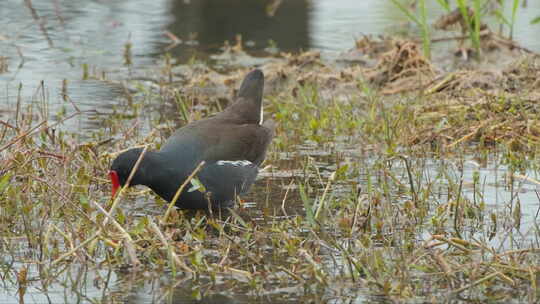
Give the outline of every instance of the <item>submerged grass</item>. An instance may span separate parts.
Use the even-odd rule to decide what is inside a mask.
[[[484,86],[482,71],[457,71],[440,76],[413,55],[415,48],[399,43],[397,52],[381,57],[376,78],[372,69],[349,66],[337,71],[312,54],[292,55],[264,67],[267,76],[266,113],[270,113],[280,125],[266,164],[270,165],[240,208],[218,214],[191,213],[172,209],[147,191],[129,190],[117,200],[114,213],[106,176],[112,152],[137,144],[156,146],[176,127],[162,123],[175,108],[174,120],[190,121],[220,109],[219,97],[205,99],[204,93],[194,91],[204,79],[207,88],[233,83],[245,71],[233,71],[224,76],[196,68],[179,77],[168,62],[156,79],[186,79],[181,89],[160,81],[156,90],[136,82],[130,96],[111,116],[103,117],[104,128],[81,140],[79,136],[59,129],[42,108],[46,100],[30,104],[0,126],[1,177],[0,182],[0,271],[5,292],[22,297],[32,288],[44,293],[58,285],[69,287],[82,301],[113,302],[128,297],[111,286],[124,283],[133,293],[150,281],[165,285],[158,301],[173,302],[176,289],[196,299],[212,298],[214,294],[250,297],[245,301],[343,303],[357,300],[405,302],[484,302],[538,302],[539,244],[536,208],[538,201],[522,200],[536,176],[540,129],[536,90],[539,68],[537,57],[519,61],[490,87]],[[426,85],[388,95],[385,85],[407,78],[427,77]],[[166,105],[165,113],[136,118],[155,100]],[[86,294],[87,273],[93,274],[100,296]],[[65,120],[82,114],[76,111]]]

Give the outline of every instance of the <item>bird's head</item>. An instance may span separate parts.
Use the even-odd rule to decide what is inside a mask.
[[[131,172],[134,168],[137,161],[141,156],[143,148],[134,148],[121,153],[114,160],[111,166],[110,170],[108,174],[111,181],[112,187],[112,197],[114,198],[118,190],[125,185]],[[142,166],[139,166],[132,179],[130,182],[130,186],[139,184],[138,180],[139,180],[142,173]]]

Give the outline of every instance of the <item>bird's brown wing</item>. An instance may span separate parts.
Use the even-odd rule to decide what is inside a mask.
[[[209,161],[230,160],[228,161],[241,160],[247,160],[259,166],[265,158],[267,149],[273,137],[274,133],[273,129],[266,125],[250,124],[244,124],[240,125],[234,124],[219,124],[219,127],[210,125],[208,131],[204,133],[204,139],[208,144],[203,156],[204,160]]]
[[[176,156],[181,156],[184,163],[197,163],[202,160],[209,162],[224,160],[234,161],[235,160],[247,160],[259,166],[265,158],[267,149],[274,135],[274,129],[272,120],[266,122],[262,125],[256,124],[239,124],[234,121],[213,117],[197,121],[177,130],[167,141],[162,147],[160,151],[164,154],[168,154]]]

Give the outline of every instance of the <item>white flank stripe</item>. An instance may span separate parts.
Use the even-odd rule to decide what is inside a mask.
[[[263,107],[261,104],[260,113],[260,118],[259,125],[262,125],[263,123]]]
[[[217,165],[225,165],[238,166],[236,167],[243,166],[249,166],[253,165],[250,161],[246,160],[231,161],[227,161],[221,160],[216,162]]]

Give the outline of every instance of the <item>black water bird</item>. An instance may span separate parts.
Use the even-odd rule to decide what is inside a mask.
[[[224,110],[210,117],[193,122],[177,130],[165,143],[159,151],[147,151],[143,157],[129,185],[146,185],[165,200],[171,201],[179,188],[202,161],[206,162],[196,176],[204,186],[204,191],[189,189],[190,185],[183,190],[176,203],[179,208],[190,209],[200,209],[228,207],[232,206],[237,195],[246,193],[255,180],[273,136],[274,127],[272,121],[263,123],[263,109],[262,104],[264,77],[262,71],[256,69],[247,74],[243,81],[234,102]],[[122,153],[113,161],[109,174],[111,180],[113,198],[119,187],[125,186],[129,175],[142,152],[143,148],[133,148]]]

